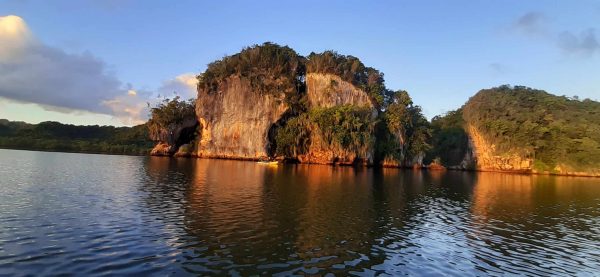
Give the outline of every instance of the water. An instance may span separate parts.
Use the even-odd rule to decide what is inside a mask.
[[[380,170],[339,167],[296,165],[272,167],[242,161],[178,159],[0,150],[0,276],[73,274],[78,275],[257,275],[324,274],[329,272],[339,275],[499,275],[503,273],[535,275],[597,275],[600,270],[600,179],[517,175],[493,173],[427,172],[386,169]]]

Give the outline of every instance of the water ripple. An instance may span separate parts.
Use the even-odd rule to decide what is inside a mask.
[[[439,173],[312,166],[263,167],[254,163],[231,161],[171,159],[0,150],[0,269],[0,275],[14,276],[37,275],[259,275],[323,275],[327,273],[367,276],[426,275],[448,275],[471,276],[512,274],[537,276],[558,275],[594,275],[600,272],[600,179],[532,176],[486,173],[477,174],[456,172]]]

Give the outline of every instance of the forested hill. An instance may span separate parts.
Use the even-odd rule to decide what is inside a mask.
[[[92,125],[88,126],[79,126],[48,121],[37,124],[30,124],[22,122],[15,122],[4,119],[0,119],[0,148],[52,151],[96,153],[142,155],[148,154],[154,143],[148,137],[148,129],[145,124],[132,127],[121,127]]]
[[[517,86],[513,88],[503,86],[497,88],[481,91],[471,98],[463,109],[463,116],[466,121],[480,130],[488,141],[496,145],[498,151],[505,151],[514,150],[533,159],[535,168],[542,171],[551,170],[558,166],[565,166],[570,167],[574,170],[583,170],[593,167],[600,168],[600,103],[587,99],[582,101],[561,96],[556,96],[540,90]]]
[[[446,165],[457,165],[457,156],[468,152],[461,149],[467,147],[465,135],[468,135],[473,143],[478,161],[477,168],[501,169],[512,162],[513,169],[562,174],[589,172],[600,173],[600,103],[588,99],[580,100],[575,97],[556,96],[544,91],[521,86],[511,87],[507,85],[479,91],[460,109],[443,117],[433,119],[434,134],[436,150]],[[443,156],[453,150],[460,154],[453,156]],[[513,163],[517,159],[519,163]]]

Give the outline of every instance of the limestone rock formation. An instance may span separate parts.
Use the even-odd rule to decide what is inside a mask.
[[[371,109],[370,120],[374,120],[378,113],[366,92],[354,86],[353,84],[343,80],[338,76],[331,74],[309,73],[306,77],[307,99],[308,97],[309,108],[328,108],[336,106],[349,105],[357,107],[367,107]],[[329,143],[325,141],[318,127],[312,124],[310,134],[310,143],[308,150],[305,154],[298,155],[298,160],[303,163],[330,164],[337,164],[348,165],[355,164],[372,165],[374,161],[374,148],[372,144],[366,145],[359,150],[352,150],[344,147],[337,143]]]
[[[239,76],[230,76],[221,82],[216,91],[212,91],[199,88],[196,109],[196,113],[201,127],[200,138],[196,147],[196,153],[198,157],[244,159],[257,159],[269,157],[267,151],[269,145],[268,132],[272,125],[279,120],[288,109],[288,105],[285,102],[285,91],[266,93],[262,93],[253,89],[250,80]]]
[[[377,112],[374,107],[367,93],[356,87],[352,83],[342,80],[339,76],[331,74],[309,73],[306,77],[306,82],[308,101],[310,107],[329,107],[345,105],[365,106],[368,107],[373,108],[375,113]]]
[[[170,156],[176,151],[175,147],[163,142],[160,142],[151,150],[150,155],[155,156]]]
[[[505,152],[497,151],[495,145],[488,142],[477,128],[472,125],[467,125],[466,130],[469,137],[469,145],[465,157],[459,166],[449,167],[452,169],[459,169],[464,170],[475,169],[481,171],[494,171],[517,172],[529,173],[552,174],[575,176],[600,176],[600,170],[595,170],[579,171],[564,164],[559,164],[554,168],[552,172],[544,171],[539,171],[534,168],[534,160],[530,158],[524,157],[515,151]]]
[[[527,172],[532,170],[533,163],[532,159],[523,157],[517,153],[513,152],[508,152],[500,153],[495,149],[495,145],[488,142],[480,132],[472,125],[468,125],[466,129],[469,137],[469,148],[465,158],[460,166],[466,169],[472,167],[484,171],[504,171]]]

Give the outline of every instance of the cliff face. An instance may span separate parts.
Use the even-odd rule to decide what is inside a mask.
[[[589,169],[584,171],[578,170],[561,163],[557,165],[550,171],[539,171],[534,168],[534,160],[523,156],[515,152],[509,152],[501,153],[495,149],[495,145],[488,142],[477,128],[471,125],[467,125],[466,129],[469,136],[469,145],[465,157],[460,165],[449,168],[462,169],[474,169],[482,171],[501,171],[514,172],[535,173],[580,176],[600,176],[600,170],[596,169]]]
[[[167,128],[163,128],[150,133],[150,139],[159,143],[152,149],[150,154],[156,156],[170,156],[177,152],[181,145],[189,142],[193,137],[196,127],[198,123],[195,117],[184,119],[181,123],[169,125]]]
[[[529,158],[526,158],[514,152],[499,153],[496,149],[495,145],[488,142],[479,131],[472,125],[468,124],[466,128],[469,139],[469,146],[465,158],[461,164],[461,167],[466,169],[473,168],[485,171],[513,171],[528,172],[532,170],[533,160]]]
[[[330,107],[344,105],[366,106],[367,107],[374,108],[374,107],[366,92],[354,86],[353,84],[343,80],[338,76],[331,74],[310,73],[306,75],[306,80],[307,94],[310,107]]]
[[[288,108],[284,100],[285,96],[284,92],[260,93],[253,90],[250,81],[242,77],[230,76],[220,83],[216,92],[210,92],[199,88],[196,106],[196,112],[201,128],[200,136],[196,148],[196,155],[200,157],[246,159],[260,159],[268,156],[267,150],[269,146],[268,134],[271,126],[279,120]]]
[[[310,73],[306,75],[306,90],[309,105],[309,109],[318,108],[328,108],[337,106],[348,105],[359,107],[367,107],[372,110],[371,117],[374,120],[377,115],[377,111],[366,93],[348,82],[343,80],[338,76],[331,74]],[[310,143],[307,152],[297,157],[300,162],[305,163],[328,164],[345,164],[343,165],[358,164],[373,165],[374,149],[373,144],[365,145],[359,149],[351,150],[341,146],[339,143],[327,143],[319,127],[313,124],[310,129]]]

